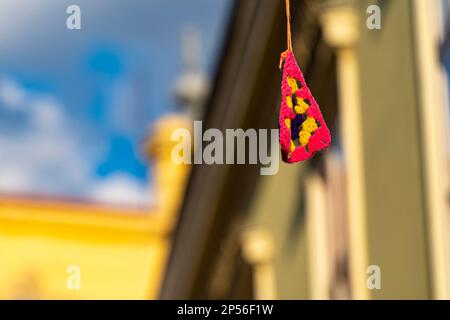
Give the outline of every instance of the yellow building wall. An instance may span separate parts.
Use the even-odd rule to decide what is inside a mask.
[[[181,115],[167,115],[156,122],[148,144],[145,149],[154,162],[155,181],[157,202],[153,210],[107,207],[86,203],[4,196],[0,196],[0,299],[157,299],[164,272],[164,268],[170,247],[170,236],[178,218],[178,210],[183,198],[185,187],[190,170],[190,165],[175,165],[171,158],[171,149],[177,142],[170,139],[172,132],[177,129],[182,128],[192,131],[190,120]],[[80,287],[74,286],[74,279],[79,269]],[[75,273],[71,266],[75,266]]]
[[[0,299],[141,299],[156,298],[168,248],[168,241],[165,235],[165,228],[159,219],[146,211],[131,211],[103,208],[87,205],[26,200],[22,199],[2,198],[0,202]],[[79,266],[80,289],[73,288],[71,281],[75,275],[69,266]]]

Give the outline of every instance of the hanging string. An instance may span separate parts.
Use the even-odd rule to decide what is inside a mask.
[[[285,0],[286,5],[286,9],[287,29],[287,50],[285,51],[281,54],[279,68],[281,69],[283,62],[286,57],[288,53],[292,51],[292,41],[291,28],[291,24],[290,19],[291,21],[290,10],[290,0]]]
[[[290,19],[291,21],[290,10],[290,0],[286,0],[286,9],[287,27],[287,51],[292,51],[292,47],[291,30],[291,26]]]

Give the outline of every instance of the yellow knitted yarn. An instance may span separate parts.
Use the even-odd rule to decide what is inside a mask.
[[[299,132],[299,139],[302,146],[303,146],[307,145],[311,136],[311,133],[307,131],[303,130]]]
[[[288,129],[291,129],[291,119],[287,118],[285,120],[285,124]]]
[[[305,113],[309,106],[303,99],[297,99],[298,105],[295,106],[294,109],[297,114],[301,114]]]
[[[290,151],[293,152],[295,151],[296,147],[293,141],[291,139],[290,146]]]
[[[288,84],[291,88],[291,93],[293,94],[297,92],[298,89],[299,91],[296,80],[294,78],[288,77],[287,80]]]
[[[308,118],[303,122],[302,127],[302,129],[311,133],[315,131],[318,127],[314,118],[310,117],[306,117]]]
[[[289,108],[291,109],[293,108],[293,104],[291,96],[287,96],[286,98],[286,102]]]

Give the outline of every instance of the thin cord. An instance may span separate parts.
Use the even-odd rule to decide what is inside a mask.
[[[290,11],[290,0],[285,0],[286,4],[286,8],[287,28],[287,50],[282,53],[280,59],[279,67],[281,70],[283,63],[283,62],[287,56],[288,53],[292,51],[292,44],[291,27],[290,18],[291,20]]]
[[[287,26],[287,49],[288,51],[292,51],[292,44],[291,31],[291,27],[290,18],[291,20],[290,11],[290,0],[286,0],[286,8]]]

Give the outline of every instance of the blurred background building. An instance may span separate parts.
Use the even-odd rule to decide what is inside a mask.
[[[281,164],[279,174],[260,177],[258,166],[235,165],[193,166],[161,292],[161,298],[224,298],[333,299],[450,299],[449,221],[448,195],[448,109],[447,84],[448,48],[447,5],[444,1],[402,0],[388,1],[291,0],[294,50],[308,82],[332,131],[333,146],[305,163],[293,165]],[[280,94],[280,72],[276,67],[286,39],[284,1],[250,1],[236,1],[224,49],[210,98],[205,105],[205,128],[276,128]],[[374,13],[372,5],[376,5],[381,14],[381,30],[368,28],[367,21]],[[369,281],[374,269],[380,271],[381,289],[372,288]]]
[[[65,29],[67,1],[2,0],[1,6],[0,57],[0,194],[0,299],[188,299],[192,298],[227,299],[450,299],[449,142],[449,107],[447,74],[450,69],[450,33],[448,0],[291,0],[294,52],[332,132],[333,146],[306,162],[292,165],[282,163],[276,176],[260,176],[260,165],[175,165],[171,159],[171,133],[180,127],[191,130],[192,120],[203,120],[203,128],[277,129],[281,74],[278,68],[279,57],[286,45],[285,0],[158,0],[146,1],[78,0],[82,15],[82,30]],[[371,29],[366,22],[380,8],[381,29]],[[373,270],[380,270],[381,288],[369,288]]]

